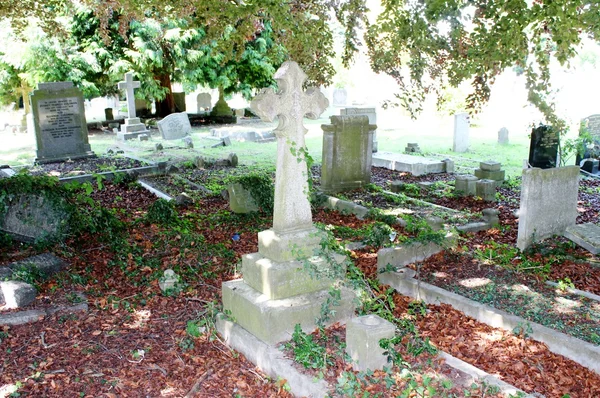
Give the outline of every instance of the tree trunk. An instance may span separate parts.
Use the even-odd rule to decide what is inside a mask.
[[[156,108],[157,116],[162,117],[167,116],[175,111],[175,104],[172,92],[170,76],[168,73],[161,75],[155,77],[160,81],[160,86],[168,89],[166,96],[163,100],[156,100]]]

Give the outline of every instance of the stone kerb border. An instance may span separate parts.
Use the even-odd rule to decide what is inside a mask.
[[[359,219],[364,219],[368,213],[369,209],[363,206],[354,203],[349,201],[339,199],[332,196],[327,195],[320,193],[322,194],[318,194],[318,198],[323,200],[323,204],[322,207],[333,210],[350,213],[355,215]]]
[[[293,361],[285,357],[282,351],[263,342],[232,321],[225,319],[223,315],[218,315],[216,322],[216,328],[223,338],[225,345],[241,353],[249,360],[254,363],[264,372],[272,378],[285,379],[290,387],[291,391],[295,396],[318,397],[329,396],[329,391],[333,389],[325,380],[316,380],[311,376],[301,373],[296,367]],[[479,381],[491,385],[497,386],[505,396],[519,394],[524,397],[533,397],[490,374],[444,352],[440,351],[438,356],[444,359],[447,365],[469,375],[470,383]]]
[[[58,179],[62,183],[67,183],[76,181],[81,183],[85,182],[94,181],[98,176],[102,176],[106,180],[110,180],[114,179],[116,175],[121,174],[126,174],[131,173],[138,177],[145,176],[162,173],[162,172],[156,164],[152,166],[147,166],[129,169],[125,169],[98,173],[81,175],[82,176],[65,177]]]
[[[551,351],[564,356],[600,374],[600,347],[541,325],[526,320],[522,318],[480,303],[424,282],[419,283],[414,279],[407,278],[401,274],[393,272],[387,272],[379,275],[378,279],[381,283],[389,285],[396,289],[400,293],[414,298],[418,297],[430,304],[449,304],[471,317],[490,326],[512,331],[515,327],[526,324],[530,325],[533,331],[531,338],[546,344]]]

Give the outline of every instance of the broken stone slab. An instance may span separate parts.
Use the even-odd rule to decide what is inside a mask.
[[[456,228],[459,232],[464,233],[468,233],[477,232],[490,229],[490,224],[486,222],[474,222],[459,226]]]
[[[494,226],[499,225],[499,210],[492,208],[487,208],[482,210],[483,218],[486,223],[490,224],[490,226]]]
[[[60,312],[66,313],[85,312],[89,311],[87,302],[83,302],[72,306],[58,306],[41,309],[24,310],[16,312],[12,312],[7,314],[0,314],[0,326],[16,326],[36,322],[50,315]],[[85,300],[86,300],[85,296],[80,295]]]
[[[30,284],[20,281],[0,281],[0,303],[7,309],[21,308],[30,304],[34,301],[38,291]]]
[[[43,277],[47,278],[57,273],[62,271],[67,267],[67,263],[60,258],[51,253],[44,253],[39,255],[34,256],[8,264],[8,267],[13,271],[21,269],[27,270],[36,269]]]
[[[373,155],[372,160],[372,166],[386,168],[392,170],[403,172],[408,172],[416,176],[431,173],[441,173],[445,172],[446,164],[440,161],[420,156],[415,156],[411,155],[387,152],[379,152]]]
[[[584,224],[574,225],[567,227],[563,235],[568,239],[587,250],[594,255],[600,254],[600,227],[592,223],[586,223]]]
[[[413,243],[406,243],[396,247],[380,249],[377,254],[377,267],[378,271],[384,270],[389,266],[396,268],[400,267],[401,268],[413,263],[422,261],[440,252],[445,249],[444,247],[432,242],[425,243],[415,242]],[[448,234],[446,237],[446,242],[451,246],[455,240],[453,234]]]

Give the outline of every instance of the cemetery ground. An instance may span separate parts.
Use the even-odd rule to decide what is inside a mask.
[[[271,198],[265,188],[272,177],[274,144],[235,143],[234,147],[202,148],[202,138],[194,136],[195,149],[169,148],[156,152],[153,141],[129,143],[125,150],[138,160],[113,156],[93,172],[144,165],[144,161],[174,161],[176,172],[144,178],[172,198],[185,191],[191,199],[177,204],[160,200],[125,175],[110,182],[98,177],[81,186],[60,186],[55,179],[32,180],[27,176],[17,176],[30,191],[45,189],[62,194],[76,208],[70,231],[62,241],[31,244],[2,241],[1,266],[44,252],[52,252],[68,264],[68,269],[46,280],[36,271],[21,271],[19,277],[39,288],[35,308],[88,303],[88,311],[58,312],[29,325],[4,326],[0,331],[0,387],[14,396],[258,396],[289,396],[287,381],[270,379],[242,356],[226,347],[215,329],[215,318],[220,310],[221,282],[239,278],[240,256],[258,251],[257,233],[272,226]],[[383,371],[356,373],[344,353],[345,325],[325,326],[310,336],[295,332],[285,349],[300,370],[330,383],[332,396],[503,396],[496,386],[471,382],[468,376],[447,366],[435,353],[440,349],[525,391],[551,397],[591,397],[600,395],[600,375],[550,350],[532,338],[529,322],[541,324],[596,346],[600,345],[600,302],[573,293],[572,288],[600,295],[600,271],[597,258],[563,238],[548,239],[521,253],[516,248],[520,182],[516,172],[524,155],[510,156],[516,145],[506,150],[506,160],[475,152],[455,159],[466,170],[476,164],[467,158],[501,160],[512,176],[497,191],[496,202],[454,195],[452,174],[430,174],[420,177],[373,167],[371,185],[335,196],[371,209],[363,220],[340,211],[324,209],[318,197],[313,200],[313,217],[318,227],[329,233],[322,250],[348,248],[347,284],[361,293],[358,314],[377,314],[397,325],[397,335],[387,348],[394,365]],[[446,304],[429,306],[376,281],[390,267],[377,268],[378,250],[409,242],[441,243],[443,236],[426,225],[425,217],[441,217],[454,227],[480,219],[483,208],[498,208],[500,225],[483,231],[460,233],[454,244],[425,260],[410,264],[420,282],[431,284],[527,319],[518,329],[508,331],[483,324]],[[232,213],[222,193],[228,182],[244,180],[263,211],[245,214]],[[598,222],[600,180],[582,179],[580,183],[577,222]],[[219,160],[234,150],[243,166],[235,168],[207,164],[198,169],[196,155]],[[163,293],[159,285],[165,269],[173,269],[182,281]],[[99,147],[110,148],[114,143],[99,134]],[[312,166],[315,186],[319,185],[320,167]],[[308,148],[320,147],[317,138],[308,137]],[[392,193],[392,182],[398,180],[405,183]],[[313,158],[320,160],[318,149],[312,149]],[[386,144],[385,150],[393,150],[393,144]],[[489,145],[490,155],[498,147]],[[2,316],[17,310],[3,310]]]

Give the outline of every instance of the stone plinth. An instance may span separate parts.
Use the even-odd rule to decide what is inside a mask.
[[[394,337],[396,328],[392,323],[376,315],[368,315],[355,318],[348,322],[346,328],[346,352],[352,358],[354,371],[380,370],[388,364],[387,356],[383,354],[385,350],[380,347],[379,342],[382,339],[390,339]]]
[[[368,116],[330,116],[331,125],[322,125],[323,133],[322,167],[321,182],[321,191],[328,193],[342,192],[362,187],[370,183],[371,176],[373,133],[377,126],[369,124]]]
[[[477,177],[469,175],[457,175],[455,182],[455,192],[460,196],[472,196],[476,194],[476,184],[479,179]]]
[[[121,130],[117,134],[117,139],[122,140],[137,139],[139,135],[146,134],[150,134],[149,130],[146,128],[145,124],[141,123],[140,118],[126,118],[125,123],[121,125]]]
[[[496,182],[492,180],[484,179],[476,181],[476,195],[481,198],[485,201],[494,201],[496,200],[495,196],[496,192]]]

